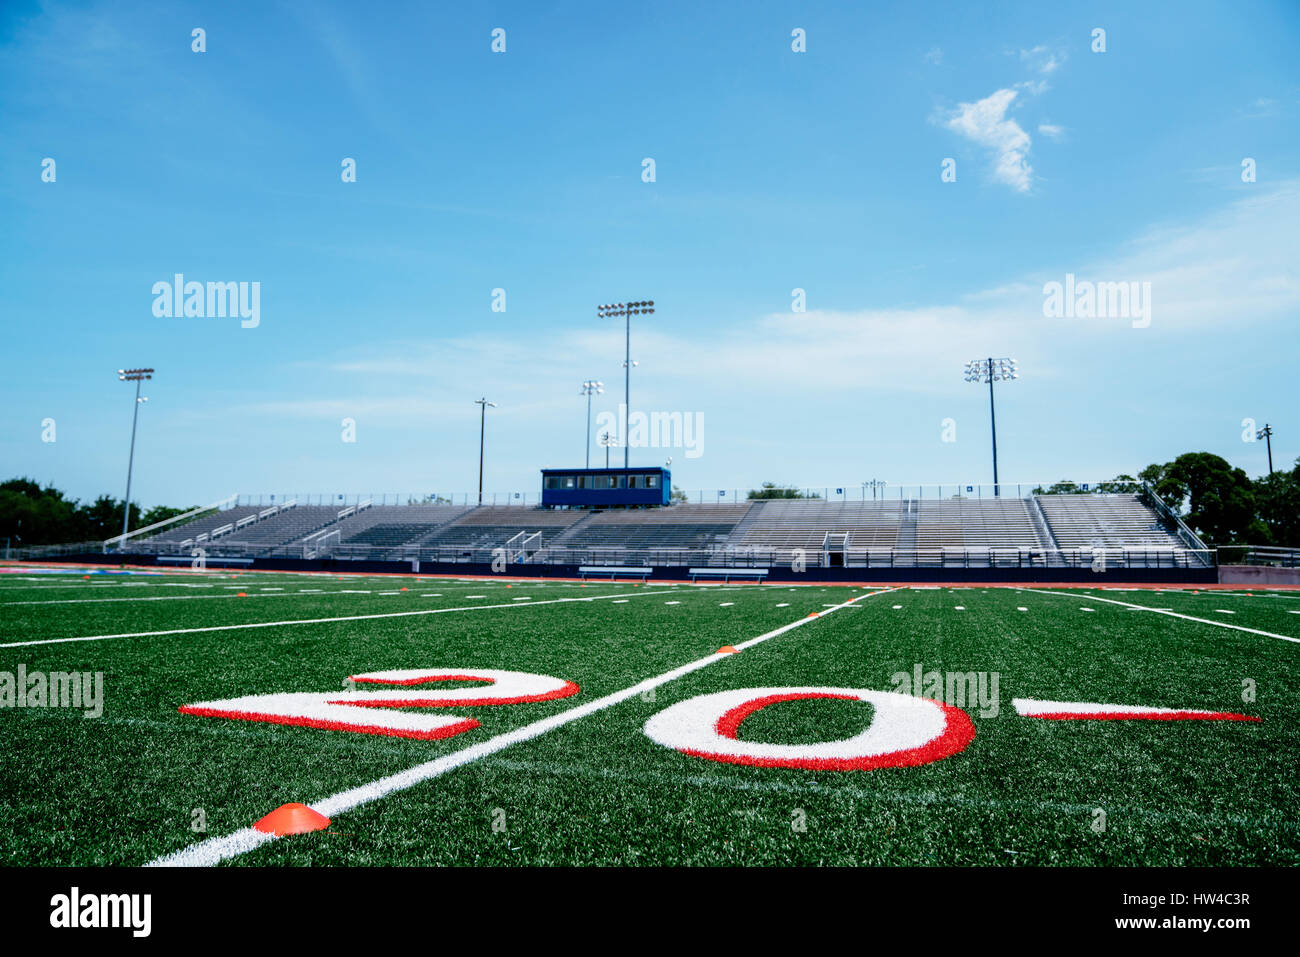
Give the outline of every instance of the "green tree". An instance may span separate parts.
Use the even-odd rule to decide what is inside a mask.
[[[158,505],[146,510],[140,520],[143,527],[169,520],[194,509],[198,506],[182,507],[177,507]],[[201,517],[201,513],[194,518]]]
[[[79,513],[82,517],[87,539],[105,539],[121,534],[122,529],[123,507],[121,502],[108,495],[101,495],[92,503],[80,506]],[[139,506],[131,504],[131,528],[136,529],[141,527]]]
[[[779,486],[771,482],[764,482],[759,489],[750,489],[747,495],[749,500],[768,499],[821,499],[819,494],[811,492],[805,493],[796,487],[790,486]]]
[[[1278,471],[1254,481],[1254,492],[1259,518],[1267,528],[1269,544],[1286,547],[1300,547],[1300,459],[1297,459],[1294,469],[1290,471]]]
[[[17,478],[0,483],[0,539],[9,539],[13,545],[41,545],[75,540],[83,528],[75,501],[65,499],[62,492],[52,487],[43,488],[29,479]]]
[[[1078,494],[1083,492],[1082,488],[1074,482],[1067,480],[1062,480],[1052,484],[1048,489],[1043,489],[1041,486],[1034,489],[1031,494],[1035,495],[1056,494]]]
[[[1185,523],[1210,545],[1268,542],[1269,528],[1257,517],[1254,485],[1243,470],[1233,467],[1223,458],[1208,452],[1186,453],[1163,465],[1152,464],[1139,474],[1171,508],[1180,511],[1186,506]]]
[[[1141,483],[1131,475],[1121,474],[1112,479],[1098,484],[1097,491],[1105,493],[1117,493],[1137,494],[1141,492]]]

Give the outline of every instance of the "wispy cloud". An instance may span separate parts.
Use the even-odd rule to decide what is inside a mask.
[[[981,100],[971,103],[962,103],[946,117],[947,128],[991,150],[994,161],[992,175],[994,179],[1022,192],[1029,192],[1033,179],[1033,171],[1027,157],[1032,144],[1029,136],[1017,122],[1006,114],[1018,95],[1015,89],[1000,89]]]
[[[1065,61],[1067,56],[1064,50],[1056,49],[1041,44],[1029,49],[1023,49],[1019,51],[1020,60],[1032,70],[1042,75],[1048,75],[1054,73]]]
[[[941,65],[943,61],[943,52],[941,48],[937,46],[933,46],[924,54],[923,59],[925,62],[936,65]]]
[[[1300,215],[1300,180],[1230,204],[1198,221],[1152,226],[1104,257],[1065,262],[939,303],[911,307],[775,312],[725,326],[700,325],[694,332],[678,334],[647,327],[635,333],[640,372],[633,377],[634,393],[645,403],[656,393],[691,408],[708,408],[717,387],[730,394],[811,395],[873,388],[889,393],[943,394],[951,390],[962,361],[996,347],[1033,365],[1036,376],[1069,375],[1076,362],[1114,353],[1117,333],[1170,343],[1195,336],[1295,316],[1300,306],[1300,250],[1285,240]],[[482,386],[482,367],[469,356],[493,356],[494,398],[503,397],[503,413],[541,422],[574,406],[568,395],[539,403],[536,393],[511,383],[532,383],[537,367],[576,381],[589,373],[590,356],[621,356],[623,336],[616,330],[583,329],[564,332],[548,331],[531,338],[488,336],[406,345],[394,354],[342,359],[331,371],[393,384],[393,376],[407,374],[437,377],[429,392],[471,395]],[[1151,281],[1154,306],[1152,327],[1135,333],[1127,323],[1065,323],[1042,316],[1043,284],[1068,272],[1090,280]],[[461,410],[467,400],[445,407],[395,396],[377,401],[376,413],[420,419]],[[320,405],[309,400],[276,407],[282,413],[342,415],[357,405],[345,402]],[[622,395],[618,386],[606,398],[612,406]]]
[[[1279,113],[1279,102],[1275,99],[1267,97],[1259,97],[1241,111],[1244,116],[1252,119],[1273,117]]]
[[[1038,132],[1052,139],[1058,139],[1062,137],[1065,131],[1064,127],[1056,124],[1040,123],[1037,128]]]

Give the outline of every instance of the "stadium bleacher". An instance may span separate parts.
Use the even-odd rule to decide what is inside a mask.
[[[179,525],[130,545],[130,549],[178,556],[200,542],[210,554],[382,560],[491,561],[493,550],[508,546],[509,560],[559,563],[753,565],[788,562],[800,554],[813,565],[985,567],[998,566],[1057,566],[1087,564],[1094,549],[1103,548],[1118,563],[1184,565],[1202,560],[1135,495],[1094,493],[993,498],[907,499],[853,502],[771,499],[728,504],[677,504],[664,507],[596,510],[544,508],[533,506],[372,505],[367,501],[345,509],[322,505],[238,506]]]
[[[333,506],[295,506],[288,508],[283,508],[274,514],[227,533],[221,540],[226,544],[254,545],[282,545],[292,543],[319,529],[336,521],[339,510]]]
[[[1155,513],[1132,494],[1064,494],[1060,495],[1041,495],[1036,497],[1060,548],[1082,548],[1098,546],[1109,548],[1177,548],[1183,546],[1176,535],[1163,527]]]
[[[923,500],[917,503],[917,547],[1007,547],[1048,548],[1050,543],[1041,540],[1031,516],[1028,500],[1015,498]]]
[[[907,505],[903,501],[879,502],[835,503],[801,500],[770,500],[757,502],[755,514],[745,524],[738,545],[766,549],[803,549],[807,551],[820,551],[828,535],[847,534],[846,547],[895,547]]]
[[[587,521],[576,523],[568,533],[557,538],[552,544],[575,548],[614,546],[638,548],[702,548],[725,543],[738,523],[744,519],[752,506],[748,503],[739,505],[681,505],[658,509],[612,510],[595,513]]]
[[[438,528],[464,515],[471,509],[467,506],[421,505],[373,506],[340,521],[338,528],[341,544],[396,548],[421,541]]]
[[[197,536],[210,533],[217,528],[236,523],[251,516],[255,516],[261,510],[255,506],[239,506],[233,508],[202,515],[190,521],[171,526],[144,540],[155,543],[178,543],[189,540],[194,540]]]

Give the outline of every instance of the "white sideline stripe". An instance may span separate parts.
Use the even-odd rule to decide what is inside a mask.
[[[397,773],[325,798],[309,806],[327,818],[343,813],[397,791],[406,789],[519,743],[524,742],[639,695],[731,656],[714,653],[624,689]],[[144,866],[211,866],[221,861],[244,853],[276,839],[275,835],[264,833],[249,827],[222,837],[209,839],[155,859]],[[778,628],[735,645],[736,651],[741,651],[819,619],[863,599],[897,589],[891,588],[859,595],[816,616],[805,616]]]
[[[11,602],[0,602],[3,606],[32,605],[44,605],[74,603],[142,602],[149,601],[217,599],[239,599],[239,595],[218,595],[175,595],[108,598],[67,599],[35,600]],[[248,593],[244,598],[273,597],[299,597],[295,594],[277,592],[268,594],[256,593]],[[326,594],[318,590],[319,594]]]
[[[531,602],[521,605],[512,603],[502,604],[431,609],[349,616],[265,622],[258,622],[180,629],[23,641],[0,644],[0,648],[42,645],[61,643],[97,641],[118,638],[136,638],[183,634],[204,633],[259,628],[366,620],[457,612],[510,608],[534,607],[556,603],[588,602],[607,599],[614,596],[594,596],[586,598],[564,598]],[[672,590],[660,592],[645,592],[640,595],[652,595],[671,594]]]
[[[1122,606],[1132,610],[1142,610],[1223,628],[1240,631],[1290,642],[1300,644],[1300,638],[1292,637],[1218,621],[1187,615],[1160,608],[1152,608],[1118,600],[1091,596],[1092,600],[1105,602]],[[1068,593],[1062,594],[1049,591],[1040,591],[1036,589],[1016,589],[1020,591],[1057,597],[1071,597]]]

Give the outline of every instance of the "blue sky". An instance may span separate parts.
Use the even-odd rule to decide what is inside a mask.
[[[990,481],[987,392],[962,381],[963,362],[977,356],[1016,356],[1022,377],[998,389],[999,456],[1003,481],[1107,477],[1191,450],[1213,450],[1256,476],[1267,469],[1263,445],[1242,442],[1243,418],[1275,426],[1275,464],[1300,456],[1295,363],[1300,344],[1300,4],[1003,4],[991,15],[966,4],[653,4],[14,3],[0,10],[0,298],[6,353],[0,472],[51,482],[79,497],[123,493],[132,399],[116,368],[156,366],[141,417],[133,498],[145,505],[207,502],[234,492],[461,492],[477,485],[479,395],[490,397],[485,488],[536,492],[539,468],[582,463],[586,377],[607,382],[597,412],[622,398],[623,324],[595,317],[598,303],[653,297],[657,314],[633,321],[633,408],[702,416],[704,454],[633,448],[634,465],[673,460],[674,481],[685,489],[747,487],[765,480],[804,485]],[[191,280],[260,282],[260,322],[154,316],[152,285],[179,272]],[[1089,281],[1150,283],[1151,320],[1045,318],[1043,286],[1070,273]],[[356,159],[356,183],[341,182],[343,158]],[[491,52],[492,29],[506,30],[506,52]],[[206,53],[191,51],[193,28],[206,30]],[[356,420],[356,442],[342,442],[342,419]],[[806,31],[806,53],[791,50],[793,29]],[[806,290],[806,312],[792,311],[793,289]],[[955,160],[956,182],[941,182],[943,160]],[[493,312],[493,289],[506,290],[506,312]],[[1094,28],[1105,29],[1106,52],[1092,51]],[[55,160],[55,182],[42,182],[43,159]],[[44,419],[56,421],[56,441],[42,441]],[[655,160],[655,182],[642,181],[644,158]]]

